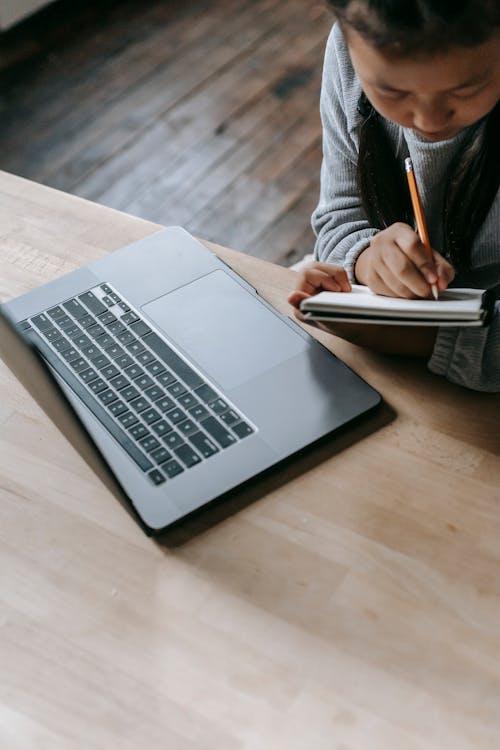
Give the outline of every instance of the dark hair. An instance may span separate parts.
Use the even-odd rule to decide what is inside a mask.
[[[475,46],[491,38],[500,25],[500,3],[495,0],[380,0],[328,0],[341,27],[354,30],[371,44],[393,56],[430,54],[457,46]],[[498,135],[500,131],[500,103],[487,116],[471,127],[462,147],[450,165],[447,177],[444,208],[444,251],[459,272],[469,269],[472,243],[491,207],[500,184],[500,151]],[[378,114],[363,93],[358,104],[358,109],[363,117],[359,132],[358,183],[363,206],[371,225],[382,229],[397,221],[412,223],[412,213],[404,172],[394,157],[394,151]]]

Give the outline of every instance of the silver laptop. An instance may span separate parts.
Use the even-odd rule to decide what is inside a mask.
[[[280,314],[221,260],[181,228],[170,227],[123,248],[98,261],[44,285],[3,305],[3,311],[45,360],[69,402],[148,529],[161,530],[379,405],[379,394],[290,319]]]

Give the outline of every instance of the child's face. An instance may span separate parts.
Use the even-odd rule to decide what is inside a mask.
[[[376,110],[384,117],[398,124],[415,130],[431,141],[445,140],[452,137],[462,129],[480,119],[493,109],[500,96],[500,36],[495,37],[476,47],[455,47],[444,52],[420,57],[389,56],[369,44],[356,32],[349,30],[346,34],[347,41],[352,61],[366,95]]]

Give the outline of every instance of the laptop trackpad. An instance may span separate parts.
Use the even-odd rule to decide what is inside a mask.
[[[180,346],[209,376],[226,389],[233,388],[294,356],[306,348],[304,340],[280,319],[222,270],[216,270],[143,306],[143,310],[172,341]]]

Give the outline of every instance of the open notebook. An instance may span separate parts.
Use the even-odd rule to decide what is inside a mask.
[[[441,292],[438,300],[424,299],[405,299],[389,297],[375,294],[365,286],[353,284],[351,293],[333,292],[322,292],[303,301],[299,307],[306,320],[315,320],[396,324],[405,325],[448,326],[482,326],[486,321],[488,309],[488,294],[485,290],[458,288]]]

